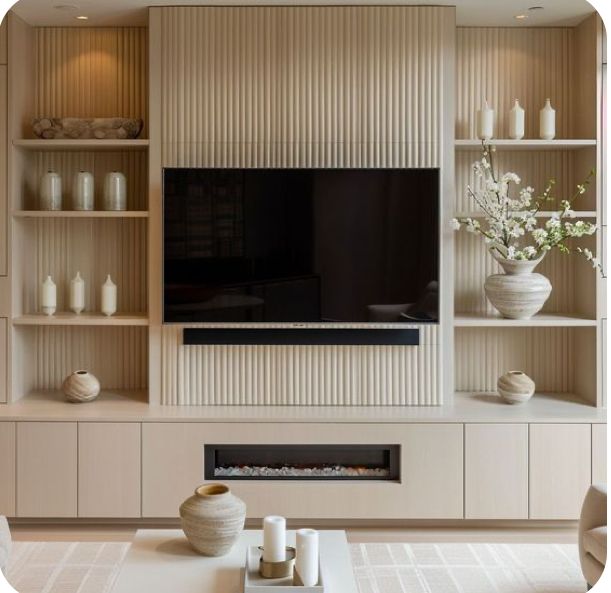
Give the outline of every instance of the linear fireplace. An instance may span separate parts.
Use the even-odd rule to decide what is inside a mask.
[[[381,480],[400,481],[400,445],[276,445],[247,444],[237,445],[211,445],[204,445],[205,480],[221,479],[226,480]]]

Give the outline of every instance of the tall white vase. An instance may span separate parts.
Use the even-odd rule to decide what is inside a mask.
[[[504,317],[512,319],[529,319],[534,315],[539,312],[551,294],[552,286],[546,277],[533,271],[542,260],[544,255],[536,260],[511,260],[500,257],[493,252],[492,254],[504,270],[505,274],[493,274],[487,278],[484,285],[486,296],[491,303]]]
[[[74,313],[79,314],[85,309],[85,283],[78,270],[75,276],[70,283],[70,308]]]
[[[124,175],[117,171],[112,171],[107,174],[105,178],[104,189],[104,210],[111,211],[122,211],[127,209],[127,196],[126,179]]]
[[[555,136],[555,124],[556,112],[552,107],[549,97],[546,101],[545,106],[540,111],[540,138],[546,140],[552,140]]]
[[[48,275],[41,288],[41,308],[43,313],[50,316],[55,313],[57,305],[57,292],[56,285],[53,281],[51,276]]]
[[[485,100],[483,107],[476,112],[476,133],[478,138],[482,140],[490,140],[494,134],[494,110],[489,107],[487,100]]]
[[[515,99],[514,105],[509,114],[509,137],[512,139],[518,140],[523,138],[525,133],[525,111],[520,105],[518,99]]]
[[[41,210],[53,211],[62,210],[62,180],[60,174],[50,170],[42,176],[40,187],[39,206]]]
[[[107,275],[106,282],[102,285],[101,294],[101,312],[106,315],[109,316],[113,315],[117,309],[117,288],[112,280],[110,275]]]
[[[75,211],[90,211],[94,209],[94,176],[89,172],[83,171],[79,171],[74,179],[73,190],[73,201],[72,206]]]

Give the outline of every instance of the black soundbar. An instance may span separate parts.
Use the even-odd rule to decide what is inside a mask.
[[[251,328],[183,328],[183,345],[190,345],[398,345],[406,345],[415,346],[420,344],[420,336],[419,329],[413,328],[398,329],[338,328]]]

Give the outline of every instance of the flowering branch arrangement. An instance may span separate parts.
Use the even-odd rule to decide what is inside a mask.
[[[570,198],[560,201],[560,210],[553,213],[543,226],[538,225],[543,219],[536,217],[544,204],[554,200],[553,191],[555,180],[551,178],[542,194],[536,196],[533,187],[519,188],[521,180],[517,174],[510,172],[500,175],[495,172],[493,160],[494,148],[482,143],[482,158],[474,163],[473,169],[482,188],[477,189],[467,186],[467,193],[483,214],[482,221],[469,217],[451,219],[451,226],[456,230],[464,228],[469,232],[481,235],[491,251],[503,258],[513,260],[537,260],[554,248],[565,254],[572,253],[572,248],[567,244],[567,240],[592,235],[597,231],[596,225],[582,220],[575,220],[574,202],[584,194],[594,174],[592,170]],[[595,268],[601,265],[590,249],[577,247],[575,251],[583,255]]]

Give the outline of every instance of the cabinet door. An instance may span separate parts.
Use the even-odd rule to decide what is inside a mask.
[[[132,518],[140,516],[140,423],[79,423],[78,498],[78,517],[103,517]]]
[[[579,518],[582,503],[591,482],[591,424],[532,424],[530,428],[530,469],[529,473],[530,489],[530,519],[575,520]]]
[[[593,424],[592,429],[592,483],[605,485],[607,481],[607,424]]]
[[[465,519],[528,519],[528,424],[467,424],[465,428]]]
[[[15,516],[15,493],[16,489],[15,480],[15,422],[0,422],[0,515],[5,515],[11,517]]]
[[[20,422],[17,426],[17,517],[43,517],[60,518],[77,516],[77,424],[64,422]]]
[[[4,403],[8,401],[8,396],[7,392],[8,388],[7,366],[8,352],[8,343],[7,322],[7,318],[0,318],[0,403]]]
[[[0,65],[0,276],[5,276],[7,272],[8,248],[8,210],[7,187],[7,83],[7,65]]]

